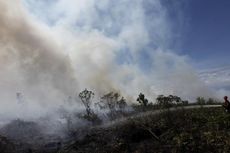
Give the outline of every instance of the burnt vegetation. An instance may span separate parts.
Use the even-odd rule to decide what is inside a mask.
[[[102,110],[106,110],[107,113],[106,114],[110,120],[113,120],[123,116],[124,114],[125,116],[125,111],[127,104],[123,96],[122,98],[119,93],[109,92],[111,93],[106,94],[103,96],[101,98],[100,102],[96,103],[96,107],[97,106]]]
[[[222,108],[206,108],[202,105],[221,104],[212,98],[206,99],[202,97],[198,97],[196,102],[191,104],[175,95],[159,95],[155,100],[149,99],[142,92],[138,95],[135,104],[128,104],[125,98],[119,92],[109,92],[100,97],[97,102],[94,92],[86,89],[75,96],[75,101],[80,102],[84,108],[81,112],[67,112],[64,108],[60,109],[61,118],[66,121],[66,131],[67,137],[62,138],[51,135],[43,136],[46,134],[41,132],[42,127],[36,123],[25,121],[18,119],[13,121],[1,128],[0,133],[6,137],[0,137],[0,152],[23,153],[97,153],[130,153],[175,152],[226,152],[229,150],[230,138],[227,131],[230,130],[229,114],[225,113]],[[23,103],[22,93],[17,93],[17,98]],[[190,105],[198,105],[198,108],[190,109],[185,108]],[[78,127],[78,120],[85,123],[84,126]],[[69,98],[72,104],[73,98]],[[46,140],[47,136],[50,139]]]
[[[92,100],[94,96],[94,93],[93,92],[86,89],[85,90],[79,93],[79,97],[81,101],[84,105],[85,107],[85,111],[86,113],[82,115],[78,116],[89,121],[93,123],[93,124],[97,124],[101,123],[101,121],[98,117],[97,114],[95,114],[92,108]]]

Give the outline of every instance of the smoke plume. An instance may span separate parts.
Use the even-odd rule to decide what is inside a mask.
[[[110,91],[118,91],[130,101],[134,101],[137,95],[141,92],[145,93],[150,100],[154,102],[154,98],[159,94],[175,94],[184,98],[189,99],[199,96],[209,96],[213,94],[198,77],[196,73],[189,64],[189,58],[185,55],[178,55],[171,50],[170,47],[174,41],[174,35],[173,30],[166,7],[162,4],[160,0],[98,0],[25,0],[0,0],[0,71],[0,101],[1,105],[0,112],[9,118],[18,117],[30,118],[39,117],[53,110],[57,110],[60,105],[64,105],[69,96],[75,97],[75,94],[86,88],[93,90],[99,96]],[[17,105],[17,95],[23,95],[25,104]],[[80,103],[75,106],[80,107]]]

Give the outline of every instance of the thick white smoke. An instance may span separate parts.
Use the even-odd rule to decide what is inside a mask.
[[[1,113],[15,116],[19,115],[31,115],[29,114],[39,115],[38,112],[44,113],[42,107],[46,108],[60,104],[66,96],[74,93],[76,89],[77,84],[72,66],[68,57],[65,56],[60,50],[64,49],[55,40],[47,27],[34,21],[24,9],[21,1],[5,1],[1,0],[0,3],[1,12],[0,17],[0,43],[1,47],[0,52],[0,67],[1,71],[0,73],[1,77],[0,81]],[[22,108],[17,104],[16,93],[22,92],[26,97],[28,104]]]
[[[179,56],[167,48],[174,41],[172,40],[174,34],[168,17],[167,10],[163,5],[160,0],[91,0],[23,0],[0,0],[0,70],[0,93],[1,113],[8,114],[8,118],[15,117],[28,117],[34,116],[38,117],[58,108],[66,99],[85,88],[88,88],[94,91],[99,95],[114,90],[121,92],[124,96],[130,100],[134,100],[140,92],[145,93],[149,99],[153,101],[158,94],[175,94],[184,98],[192,99],[198,96],[210,96],[211,93],[189,65],[189,59],[185,56]],[[17,105],[16,96],[18,92],[22,93],[25,97],[25,106]]]

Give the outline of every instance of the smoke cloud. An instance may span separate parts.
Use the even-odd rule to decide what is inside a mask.
[[[1,22],[0,25],[0,43],[1,47],[0,55],[1,81],[0,92],[2,113],[12,112],[12,111],[19,115],[31,111],[29,114],[38,112],[42,110],[36,110],[38,105],[46,107],[60,103],[66,95],[72,95],[78,85],[74,75],[74,72],[69,59],[60,52],[61,46],[58,44],[50,33],[48,27],[39,24],[30,17],[24,9],[20,1],[0,1],[1,12],[0,17]],[[24,111],[20,112],[21,108],[16,108],[16,92],[22,92],[26,97],[30,108],[25,112]]]
[[[10,1],[0,0],[0,71],[0,101],[1,105],[0,112],[9,118],[18,117],[28,118],[39,117],[51,111],[58,109],[60,105],[65,105],[66,99],[70,96],[74,97],[76,93],[86,88],[93,90],[99,96],[110,91],[116,91],[120,92],[130,101],[134,101],[140,92],[145,93],[154,103],[154,98],[159,94],[175,94],[187,99],[193,99],[198,96],[209,96],[214,95],[198,77],[196,73],[189,64],[189,57],[175,54],[169,47],[174,42],[173,37],[173,30],[166,7],[164,7],[160,0],[142,1],[144,0],[70,0],[23,0],[12,0]],[[17,104],[16,93],[22,93],[26,104],[20,105]],[[76,108],[82,106],[77,104]]]

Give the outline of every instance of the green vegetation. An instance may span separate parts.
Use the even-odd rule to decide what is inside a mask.
[[[140,94],[137,100],[139,102],[139,106],[138,104],[132,104],[133,109],[137,112],[145,111],[149,111],[163,109],[168,109],[174,107],[182,106],[199,105],[219,105],[222,103],[212,98],[205,99],[204,97],[197,97],[196,102],[194,103],[189,103],[188,100],[182,100],[179,96],[173,95],[167,95],[169,96],[162,95],[158,95],[155,101],[155,103],[149,103],[147,99],[146,99],[144,94],[140,93]],[[143,102],[146,101],[145,103]]]
[[[212,98],[205,99],[204,97],[197,97],[196,102],[196,104],[201,105],[205,105],[206,104],[210,105],[215,104],[220,104],[218,101]]]
[[[127,119],[127,121],[122,124],[118,124],[105,128],[100,127],[92,129],[82,140],[78,140],[73,144],[67,148],[59,152],[61,153],[73,153],[88,152],[92,153],[96,152],[105,153],[125,153],[130,152],[141,153],[145,152],[150,153],[154,152],[158,153],[163,152],[188,152],[192,153],[207,152],[218,152],[216,153],[228,152],[230,149],[230,114],[225,113],[222,108],[200,108],[196,109],[191,109],[187,110],[183,109],[178,109],[174,111],[166,111],[159,114],[150,114],[133,118]]]
[[[156,99],[156,101],[153,105],[152,101],[151,103],[146,99],[144,94],[140,93],[138,98],[137,99],[138,103],[139,101],[139,105],[135,104],[132,105],[132,106],[136,112],[145,111],[150,111],[162,109],[168,109],[175,106],[185,106],[189,105],[189,104],[187,100],[183,101],[179,96],[173,95],[163,96],[165,95],[159,95]]]

